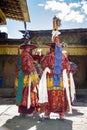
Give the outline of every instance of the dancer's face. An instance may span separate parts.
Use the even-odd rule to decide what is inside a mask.
[[[31,39],[25,39],[25,45],[29,44],[30,40]]]

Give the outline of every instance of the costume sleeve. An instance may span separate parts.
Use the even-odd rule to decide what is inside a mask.
[[[28,75],[29,74],[32,72],[36,71],[35,67],[33,62],[34,62],[32,57],[30,57],[32,56],[28,54],[30,53],[27,53],[23,52],[25,53],[21,55],[22,67],[24,74]]]
[[[53,69],[54,65],[54,55],[51,53],[48,54],[42,58],[41,62],[41,66],[43,70],[47,67],[50,67],[48,68]]]
[[[69,63],[68,55],[67,54],[63,54],[62,57],[62,68],[63,70],[66,69],[68,73],[70,70],[70,61]]]

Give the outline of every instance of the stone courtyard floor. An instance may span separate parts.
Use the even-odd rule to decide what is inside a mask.
[[[66,112],[66,116],[64,120],[59,120],[57,114],[53,113],[51,113],[51,117],[50,118],[52,119],[43,119],[42,117],[42,119],[36,114],[32,117],[20,117],[19,115],[17,106],[15,104],[15,98],[2,98],[1,96],[0,101],[0,130],[87,130],[87,100],[86,96],[84,99],[83,97],[79,98],[78,99],[75,106],[73,106],[73,111],[72,115],[71,115],[67,113]]]

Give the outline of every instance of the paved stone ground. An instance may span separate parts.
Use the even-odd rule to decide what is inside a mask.
[[[65,120],[60,120],[55,118],[57,118],[57,115],[52,113],[51,115],[51,119],[40,119],[40,117],[36,114],[32,117],[20,117],[19,115],[17,106],[15,104],[15,98],[0,98],[0,130],[87,130],[87,98],[85,97],[81,97],[80,99],[79,97],[75,106],[73,106],[73,114],[71,115],[67,113],[66,114]]]

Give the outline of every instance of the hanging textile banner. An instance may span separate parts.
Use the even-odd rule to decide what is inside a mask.
[[[18,47],[20,46],[16,45],[0,45],[0,55],[17,55],[18,53]]]

